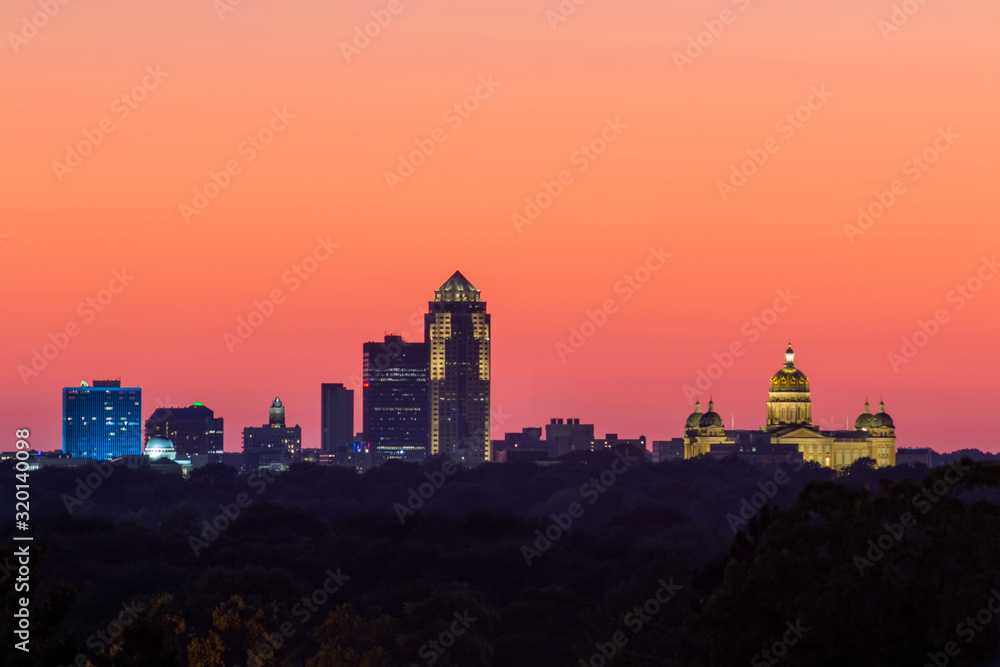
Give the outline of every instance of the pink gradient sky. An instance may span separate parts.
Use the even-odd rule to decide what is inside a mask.
[[[16,51],[7,36],[0,75],[1,274],[3,327],[0,449],[12,448],[14,428],[31,427],[35,448],[60,447],[60,388],[107,375],[144,388],[144,418],[159,404],[205,403],[226,419],[226,449],[238,451],[242,426],[262,424],[273,396],[282,396],[290,422],[302,424],[304,447],[319,446],[319,383],[346,382],[361,371],[361,344],[395,330],[423,336],[410,322],[456,268],[480,288],[493,316],[493,404],[507,417],[493,435],[572,416],[624,437],[675,438],[692,406],[682,389],[736,340],[747,350],[707,391],[729,424],[752,429],[763,421],[768,377],[778,368],[789,336],[812,383],[815,420],[833,426],[883,395],[898,426],[899,446],[1000,449],[990,417],[998,403],[1000,280],[991,280],[961,309],[947,296],[1000,250],[998,175],[1000,96],[1000,5],[994,2],[929,0],[886,40],[877,25],[893,13],[893,1],[827,3],[589,0],[553,31],[545,17],[557,0],[473,3],[456,0],[401,0],[402,11],[348,64],[339,47],[387,1],[247,0],[220,19],[210,0],[142,4],[69,2]],[[222,336],[276,287],[288,298],[247,341],[230,353]],[[565,168],[574,181],[538,219],[518,232],[510,217]],[[210,205],[186,224],[178,208],[232,159],[242,170]],[[383,175],[437,127],[448,139],[393,192]],[[865,233],[850,240],[843,226],[898,178],[907,190]],[[772,136],[780,149],[725,202],[716,184]],[[619,310],[564,363],[555,346],[608,298]],[[726,8],[736,19],[681,73],[672,55]],[[60,183],[52,165],[106,117],[115,127]],[[887,357],[941,308],[949,320],[909,362],[894,369]],[[38,375],[23,382],[19,368],[71,321],[81,330]],[[572,163],[573,152],[599,134],[609,117],[628,127],[582,174]],[[135,280],[89,323],[76,309],[124,267]],[[646,260],[651,245],[673,255],[627,302],[614,285]],[[251,163],[238,150],[245,138],[266,126],[276,107],[296,116]],[[340,246],[295,292],[281,276],[314,250],[319,236]],[[778,289],[789,289],[800,299],[754,342],[740,330],[771,305]],[[903,166],[948,127],[959,136],[935,164],[913,181]],[[455,130],[442,115],[490,76],[501,85]],[[807,101],[814,85],[833,93],[790,138],[776,131],[775,122]],[[113,102],[142,81],[149,66],[169,74],[123,119]],[[19,32],[38,2],[11,0],[0,12],[4,33]]]

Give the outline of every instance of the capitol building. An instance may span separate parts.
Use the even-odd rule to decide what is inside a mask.
[[[854,429],[827,431],[812,424],[812,406],[808,377],[795,365],[795,354],[790,344],[785,354],[785,364],[771,377],[766,412],[766,423],[757,430],[725,430],[723,419],[715,410],[714,400],[709,402],[707,411],[702,414],[700,402],[696,403],[695,411],[686,419],[683,439],[674,439],[678,450],[683,443],[683,457],[687,459],[703,455],[721,456],[732,455],[779,460],[790,453],[800,455],[805,462],[812,461],[827,467],[842,468],[864,457],[873,458],[879,467],[895,466],[896,442],[894,421],[880,401],[878,412],[872,413],[866,399],[863,411],[856,419]]]

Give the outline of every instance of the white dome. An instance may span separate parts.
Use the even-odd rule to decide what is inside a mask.
[[[171,440],[158,436],[154,436],[147,441],[145,447],[145,454],[152,460],[166,457],[170,460],[175,460],[176,456],[176,451],[174,445]]]

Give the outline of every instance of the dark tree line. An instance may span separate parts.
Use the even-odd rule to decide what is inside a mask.
[[[10,665],[277,666],[576,666],[583,663],[638,666],[770,664],[807,665],[924,665],[930,654],[958,648],[948,665],[969,665],[996,652],[1000,620],[983,625],[974,619],[1000,583],[1000,465],[965,460],[956,467],[876,470],[863,460],[841,475],[811,465],[761,471],[739,460],[695,460],[653,465],[641,461],[624,468],[614,453],[578,454],[555,465],[502,464],[457,471],[436,487],[443,461],[432,459],[419,466],[394,462],[361,476],[344,469],[299,465],[280,475],[251,478],[219,465],[194,471],[188,479],[142,470],[117,469],[80,501],[75,491],[86,470],[41,470],[32,474],[32,653],[8,652]],[[0,586],[5,644],[13,646],[14,590],[9,579]],[[13,471],[3,469],[0,494],[13,497]],[[8,538],[14,528],[8,502],[0,525]],[[399,519],[414,490],[423,502]],[[731,528],[742,507],[750,517]]]

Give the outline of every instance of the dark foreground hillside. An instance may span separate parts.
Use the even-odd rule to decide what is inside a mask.
[[[861,461],[842,477],[807,464],[760,471],[739,460],[699,460],[652,465],[624,451],[580,456],[555,465],[505,464],[456,471],[438,459],[419,466],[392,463],[359,477],[349,470],[300,465],[283,474],[243,477],[220,465],[194,472],[188,480],[147,471],[45,470],[32,473],[31,654],[13,650],[16,564],[12,547],[0,551],[3,664],[228,667],[247,665],[327,667],[446,666],[857,665],[975,665],[998,651],[1000,599],[1000,465],[966,460],[940,468],[871,470]],[[13,542],[13,502],[7,502],[1,519],[5,546]],[[4,467],[0,493],[13,499],[13,470]]]

